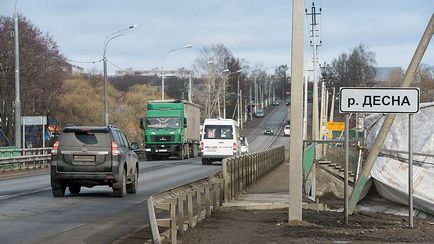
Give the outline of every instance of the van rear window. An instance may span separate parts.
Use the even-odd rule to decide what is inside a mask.
[[[204,139],[233,139],[233,133],[232,126],[230,125],[205,125],[204,135]]]

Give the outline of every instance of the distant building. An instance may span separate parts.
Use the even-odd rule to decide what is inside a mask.
[[[129,75],[133,75],[147,77],[158,77],[160,78],[162,76],[160,68],[157,67],[149,70],[134,70],[130,68],[124,70],[120,70],[116,71],[116,75],[118,76]],[[173,70],[164,70],[164,73],[165,77],[171,77],[176,76],[174,77],[184,78],[188,76],[191,72],[191,70],[188,70],[184,68],[179,68],[181,69]]]
[[[70,68],[71,73],[75,75],[82,74],[84,73],[84,68],[80,67],[81,66],[73,65],[71,64]]]
[[[401,67],[375,67],[375,79],[374,79],[377,85],[387,84],[389,82],[389,78],[392,73],[395,72],[401,72]]]

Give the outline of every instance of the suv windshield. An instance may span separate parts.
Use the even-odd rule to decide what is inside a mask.
[[[146,121],[146,128],[171,128],[173,129],[180,128],[180,119],[178,118],[147,118]]]
[[[205,139],[233,139],[233,135],[232,126],[230,125],[206,125],[205,128],[204,133],[205,131],[204,138]]]

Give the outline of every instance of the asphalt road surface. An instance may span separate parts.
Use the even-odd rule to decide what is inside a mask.
[[[70,195],[68,189],[65,198],[54,198],[51,194],[49,174],[22,177],[10,179],[0,180],[0,243],[111,243],[122,240],[128,235],[148,225],[148,221],[146,200],[148,196],[183,184],[204,178],[220,171],[221,165],[217,164],[202,166],[199,158],[180,161],[175,160],[157,161],[140,161],[139,188],[137,194],[133,195],[128,194],[125,198],[113,198],[111,188],[104,186],[90,188],[82,188],[80,195]],[[263,118],[254,134],[250,136],[250,151],[260,151],[272,146],[289,145],[289,138],[284,136],[282,126],[287,113],[287,107],[283,104],[276,108],[270,115]],[[272,136],[262,134],[264,125],[273,127],[276,135]]]

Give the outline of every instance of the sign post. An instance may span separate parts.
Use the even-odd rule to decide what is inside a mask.
[[[349,208],[348,201],[348,181],[349,127],[349,113],[409,113],[409,119],[409,174],[408,178],[409,182],[409,224],[412,229],[413,225],[413,170],[412,119],[413,114],[419,112],[419,103],[420,93],[419,88],[414,88],[410,87],[404,88],[352,88],[342,87],[340,90],[340,104],[339,108],[340,112],[346,114],[345,137],[345,161],[344,198],[345,204],[344,208],[345,220],[345,224],[348,224],[348,212]],[[356,185],[353,190],[352,194],[360,194],[361,190]],[[355,206],[356,202],[351,202],[349,203]]]

